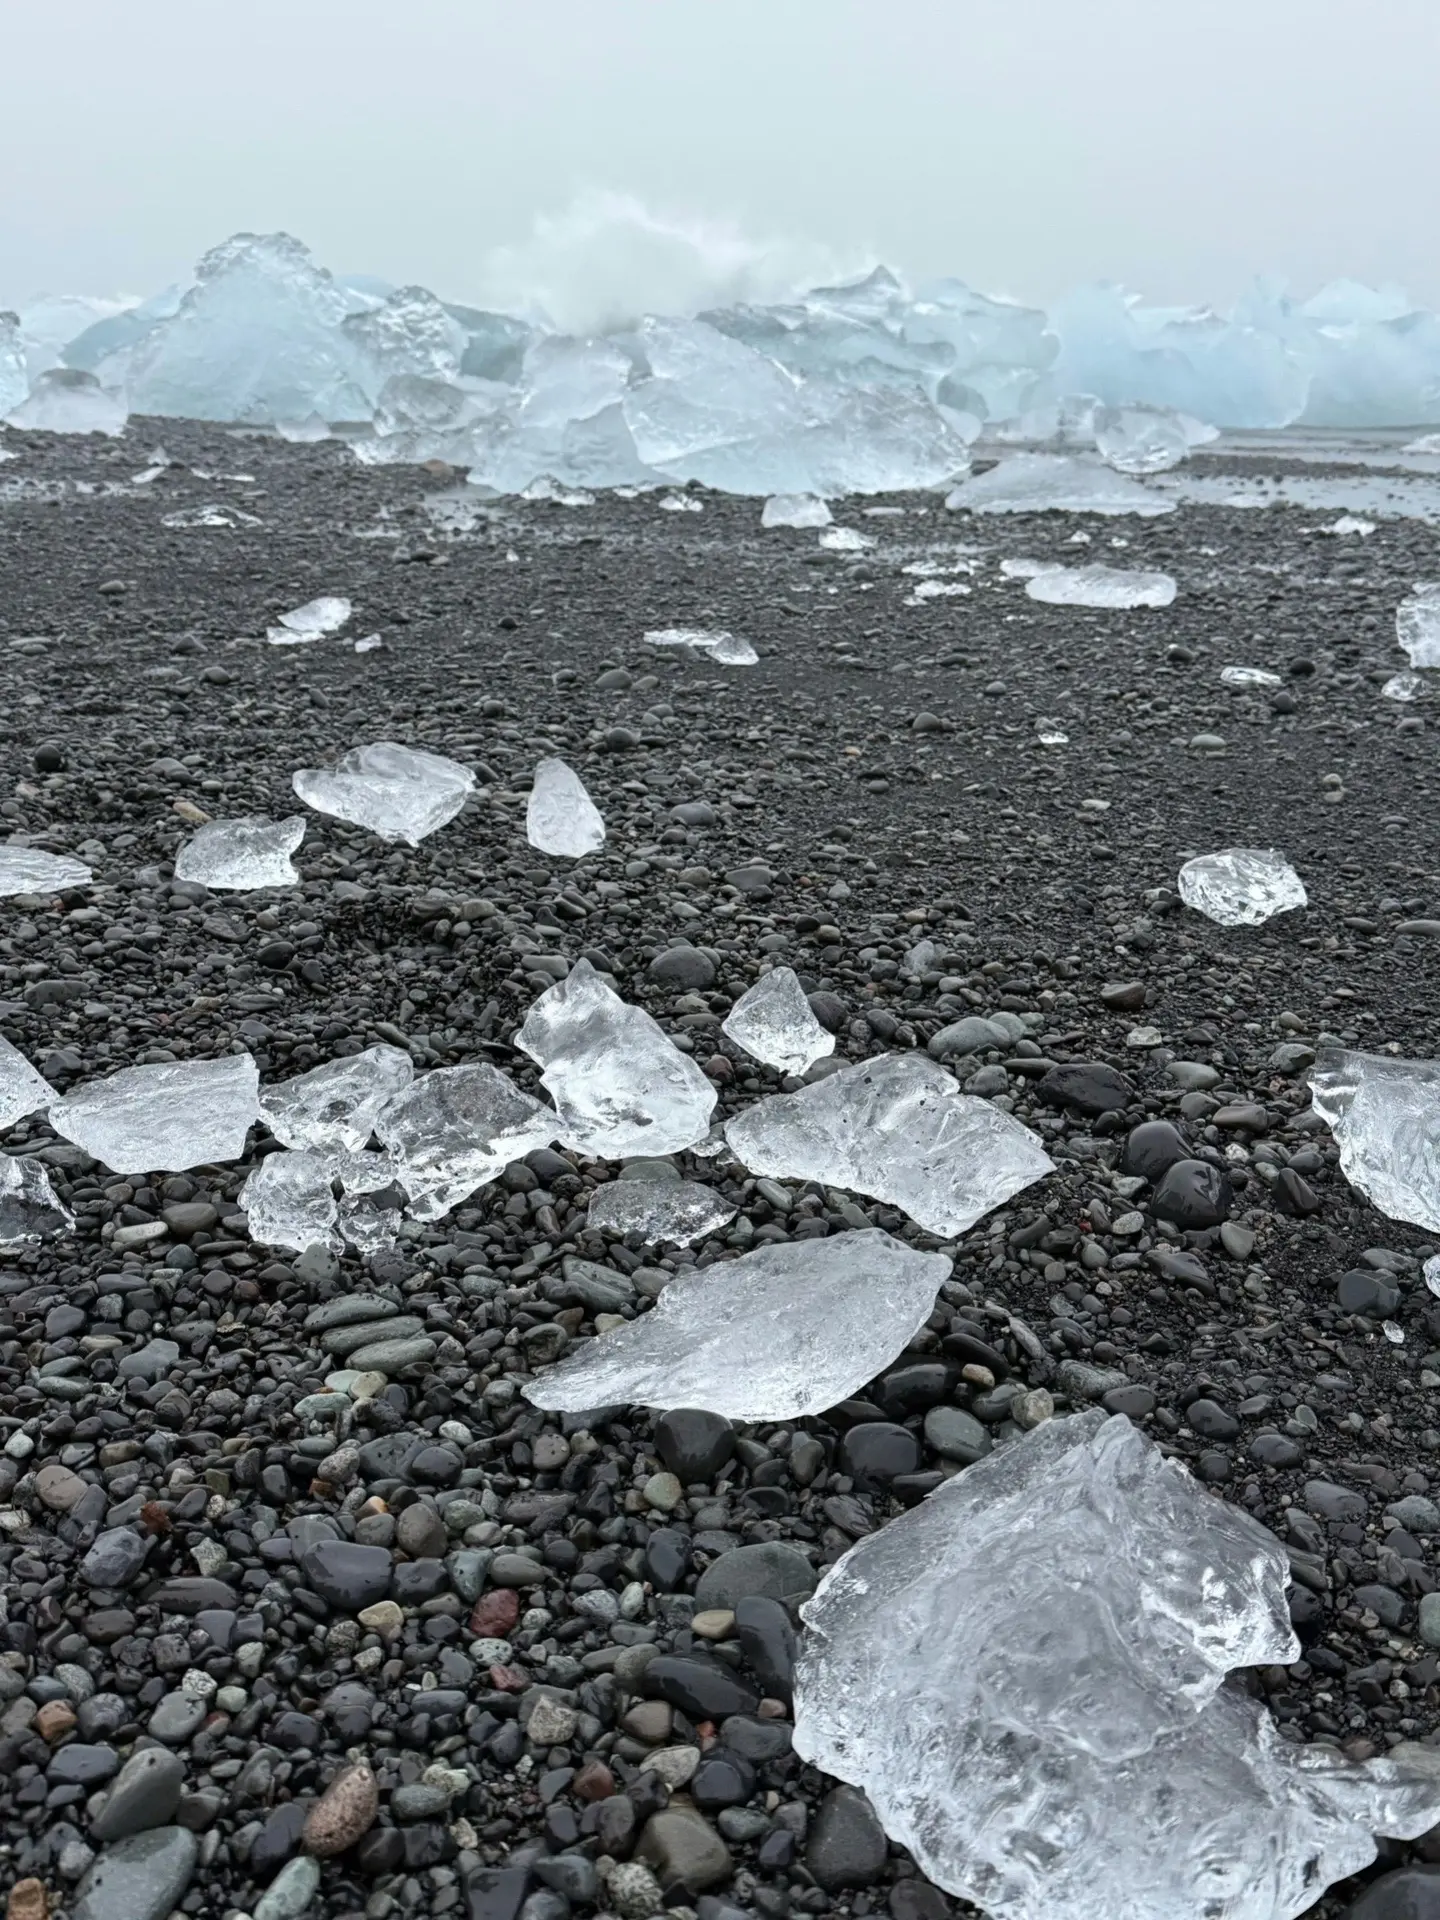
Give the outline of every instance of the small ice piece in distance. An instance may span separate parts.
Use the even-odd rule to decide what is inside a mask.
[[[413,847],[459,814],[475,785],[474,775],[467,768],[448,758],[390,742],[377,742],[350,750],[334,768],[297,769],[291,783],[301,800],[314,810],[366,828],[388,841],[403,841]]]
[[[1405,1334],[1399,1324],[1391,1320],[1386,1320],[1381,1323],[1381,1330],[1386,1340],[1393,1345],[1405,1345]]]
[[[170,530],[230,529],[247,526],[257,527],[263,524],[259,518],[226,504],[207,503],[198,506],[179,509],[162,517],[160,524]]]
[[[696,656],[707,657],[717,664],[735,666],[757,664],[759,656],[751,643],[727,631],[686,628],[670,628],[647,631],[643,637],[645,644],[657,647],[682,649]]]
[[[1224,926],[1258,925],[1279,913],[1307,906],[1307,892],[1297,873],[1281,853],[1273,849],[1229,848],[1187,860],[1179,871],[1178,889],[1182,902]]]
[[[837,552],[856,553],[874,547],[877,543],[873,536],[866,535],[853,528],[830,526],[820,533],[818,544],[822,550]]]
[[[1242,690],[1270,690],[1280,687],[1283,683],[1282,676],[1265,669],[1239,665],[1231,665],[1222,669],[1220,676],[1222,684]]]
[[[437,1220],[513,1162],[556,1137],[556,1115],[486,1061],[427,1072],[381,1110],[375,1124],[376,1133],[392,1157],[413,1218],[424,1221]]]
[[[816,494],[776,494],[767,498],[762,509],[761,526],[766,529],[779,527],[804,529],[829,527],[832,520],[830,508],[824,499]]]
[[[1027,598],[1047,604],[1107,609],[1160,608],[1170,605],[1176,596],[1175,580],[1163,572],[1113,569],[1100,563],[1076,569],[1047,569],[1030,577],[1026,587]]]
[[[215,1059],[136,1066],[87,1083],[63,1096],[48,1111],[53,1131],[87,1151],[115,1172],[180,1172],[196,1166],[237,1160],[243,1156],[247,1132],[259,1116],[258,1071],[249,1053]]]
[[[1390,677],[1381,688],[1382,697],[1402,702],[1410,702],[1423,697],[1425,690],[1424,680],[1418,674],[1403,672]]]
[[[59,1097],[56,1091],[33,1066],[25,1056],[7,1040],[0,1036],[0,1130],[13,1126],[17,1121],[31,1114],[47,1110]]]
[[[577,961],[567,977],[534,1001],[514,1043],[541,1067],[541,1082],[556,1104],[551,1133],[565,1145],[601,1159],[662,1155],[682,1151],[706,1136],[718,1093],[694,1060],[676,1048],[647,1012],[620,999],[586,960]]]
[[[524,1387],[531,1404],[550,1411],[582,1411],[613,1404],[700,1408],[738,1421],[789,1420],[816,1415],[846,1399],[891,1363],[927,1319],[952,1267],[946,1256],[916,1252],[877,1228],[817,1240],[764,1246],[737,1259],[677,1272],[650,1311],[584,1345]]]
[[[305,826],[304,816],[289,816],[277,822],[257,815],[213,821],[200,827],[177,852],[173,871],[177,880],[197,883],[215,890],[257,890],[298,884],[300,876],[290,858],[304,840]]]
[[[955,1080],[926,1055],[888,1054],[844,1068],[795,1092],[761,1099],[725,1124],[726,1143],[746,1168],[763,1177],[810,1179],[868,1195],[903,1209],[926,1230],[947,1237],[964,1232],[982,1216],[1055,1169],[1036,1135],[1003,1109],[961,1092]]]
[[[1131,475],[1144,475],[1170,470],[1187,458],[1193,443],[1185,417],[1168,409],[1142,405],[1100,406],[1096,407],[1093,417],[1094,443],[1101,456],[1116,471]],[[1216,438],[1212,428],[1205,437]]]
[[[527,809],[527,838],[530,845],[552,856],[579,859],[597,850],[607,838],[604,820],[579,776],[560,758],[544,758],[535,768]]]
[[[357,1156],[373,1134],[379,1114],[411,1085],[416,1075],[410,1054],[388,1044],[378,1044],[356,1054],[321,1065],[302,1075],[261,1088],[259,1107],[273,1135],[291,1149],[341,1149]]]
[[[248,1177],[239,1192],[238,1205],[247,1213],[250,1238],[260,1244],[303,1251],[314,1244],[339,1252],[342,1244],[336,1231],[337,1203],[332,1190],[332,1167],[327,1155],[298,1151],[270,1153]]]
[[[1440,1232],[1440,1160],[1435,1147],[1440,1138],[1440,1063],[1369,1055],[1359,1051],[1323,1048],[1309,1077],[1313,1107],[1332,1130],[1346,1179],[1390,1218],[1407,1221],[1431,1232]]]
[[[381,634],[377,632],[356,639],[353,644],[355,653],[362,654],[377,650],[384,645]]]
[[[586,1220],[591,1229],[620,1237],[636,1234],[647,1244],[670,1243],[685,1247],[720,1228],[736,1215],[737,1207],[707,1187],[690,1181],[618,1179],[593,1191]]]
[[[691,495],[681,492],[672,491],[662,496],[657,504],[660,510],[671,512],[698,513],[703,512],[703,502]]]
[[[794,969],[781,965],[764,974],[740,997],[722,1023],[722,1031],[752,1057],[786,1074],[801,1075],[817,1060],[834,1052],[835,1038],[817,1019]]]
[[[267,640],[273,645],[291,645],[312,642],[339,632],[351,617],[352,604],[348,598],[337,596],[320,596],[302,606],[280,616],[279,621],[267,629]]]
[[[90,886],[93,880],[91,869],[78,860],[11,843],[0,844],[0,898],[21,894],[53,895],[65,889]]]
[[[1395,619],[1398,644],[1408,655],[1412,668],[1440,668],[1440,582],[1421,582],[1397,608]]]
[[[38,1160],[25,1156],[0,1154],[0,1251],[13,1251],[75,1228],[75,1218],[56,1195],[44,1167]]]
[[[1002,560],[1000,570],[1003,577],[1009,579],[1022,579],[1028,581],[1048,572],[1064,571],[1060,563],[1021,556]]]
[[[1331,535],[1342,536],[1357,535],[1365,539],[1376,531],[1376,523],[1359,517],[1346,514],[1341,516],[1334,522],[1323,527],[1321,531]],[[1440,451],[1440,436],[1431,436],[1437,441],[1432,451]],[[1412,446],[1401,450],[1406,452],[1415,451],[1416,447]]]
[[[1037,724],[1037,739],[1039,744],[1046,747],[1054,747],[1069,744],[1069,735],[1055,722],[1041,719]]]

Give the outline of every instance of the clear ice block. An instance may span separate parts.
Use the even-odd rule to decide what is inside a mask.
[[[11,1127],[19,1120],[33,1113],[46,1111],[59,1097],[56,1091],[33,1066],[25,1056],[7,1040],[0,1036],[0,1130]]]
[[[833,1053],[836,1039],[818,1022],[793,967],[778,966],[763,974],[736,1002],[722,1023],[722,1031],[752,1057],[786,1074],[801,1075],[817,1060]]]
[[[328,595],[318,597],[291,611],[280,616],[278,622],[267,629],[267,640],[273,645],[291,645],[311,642],[333,635],[341,630],[351,617],[352,603],[347,597]]]
[[[1408,655],[1412,668],[1420,669],[1440,667],[1440,582],[1421,582],[1397,607],[1395,621],[1398,644]]]
[[[413,847],[458,815],[476,784],[471,770],[448,758],[385,741],[354,748],[333,768],[299,769],[292,777],[293,788],[303,802],[317,811],[366,828],[388,841],[403,841]]]
[[[1098,564],[1079,568],[1048,568],[1030,578],[1025,589],[1029,599],[1048,604],[1113,609],[1170,606],[1176,595],[1176,581],[1162,572],[1114,569]]]
[[[1177,888],[1183,903],[1225,926],[1258,925],[1277,914],[1306,906],[1307,893],[1297,873],[1282,854],[1272,849],[1229,848],[1188,860],[1180,869]]]
[[[78,860],[11,843],[0,844],[0,898],[21,894],[46,895],[77,887],[92,885],[93,875],[90,868]]]
[[[43,1165],[36,1159],[26,1156],[0,1154],[0,1251],[14,1251],[75,1228],[75,1218],[56,1195]]]
[[[1108,515],[1135,514],[1146,518],[1172,513],[1176,503],[1101,464],[1067,456],[1036,453],[1007,458],[983,474],[966,479],[946,497],[946,507],[979,513],[1090,512]]]
[[[832,518],[830,509],[824,498],[811,494],[775,494],[766,499],[762,512],[761,525],[766,529],[780,527],[803,529],[822,528],[830,525]]]
[[[1431,1061],[1406,1060],[1331,1047],[1321,1051],[1309,1076],[1313,1107],[1329,1125],[1340,1152],[1340,1166],[1348,1181],[1389,1217],[1410,1222],[1430,1232],[1440,1232],[1440,1065]]]
[[[61,367],[49,369],[38,376],[25,399],[8,414],[9,424],[18,428],[65,434],[98,433],[113,437],[123,433],[129,413],[123,395],[108,389],[90,372]]]
[[[556,1115],[487,1062],[428,1071],[382,1109],[374,1125],[377,1135],[394,1160],[413,1218],[426,1221],[440,1218],[516,1160],[556,1137]]]
[[[174,867],[175,879],[200,884],[214,890],[259,890],[298,884],[300,876],[290,857],[302,843],[307,825],[303,816],[288,816],[278,822],[258,815],[218,820],[202,825],[177,852]]]
[[[358,1054],[338,1059],[289,1080],[267,1084],[260,1090],[260,1110],[274,1136],[292,1149],[341,1149],[358,1156],[374,1132],[380,1113],[410,1087],[416,1075],[410,1055],[399,1048],[379,1043]]]
[[[546,758],[537,763],[527,808],[527,838],[530,845],[552,856],[579,859],[597,850],[607,838],[604,820],[579,776],[562,759]]]
[[[248,1130],[259,1116],[258,1071],[251,1055],[238,1054],[215,1059],[136,1066],[83,1085],[62,1097],[48,1110],[51,1127],[117,1173],[181,1171],[200,1165],[238,1160],[243,1156]]]
[[[754,665],[760,657],[750,642],[728,631],[685,628],[668,628],[648,631],[643,636],[645,644],[655,647],[682,649],[694,655],[707,658],[716,664],[730,666]]]
[[[269,1153],[247,1178],[238,1195],[239,1206],[247,1213],[250,1238],[260,1244],[302,1251],[314,1244],[339,1252],[342,1242],[336,1230],[337,1204],[332,1188],[332,1164],[325,1154],[297,1151]]]
[[[693,1182],[621,1178],[593,1190],[586,1219],[590,1229],[621,1237],[636,1233],[646,1244],[670,1243],[685,1247],[713,1232],[733,1218],[738,1209],[711,1189]]]

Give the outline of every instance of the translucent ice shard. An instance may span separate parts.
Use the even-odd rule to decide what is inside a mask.
[[[0,419],[4,419],[25,400],[29,390],[29,380],[25,350],[21,335],[18,316],[12,311],[0,311]]]
[[[34,1158],[3,1154],[0,1158],[0,1251],[12,1251],[74,1228],[74,1217],[56,1195],[43,1165]]]
[[[853,528],[830,526],[821,532],[818,543],[821,548],[828,551],[855,553],[874,547],[877,543],[872,536],[868,536]]]
[[[56,1091],[31,1064],[22,1053],[7,1040],[0,1036],[0,1129],[8,1128],[29,1114],[46,1111],[59,1096]]]
[[[825,500],[813,494],[776,494],[766,500],[762,511],[761,522],[763,528],[787,527],[804,529],[825,527],[831,524],[832,515]]]
[[[1113,569],[1100,564],[1074,569],[1050,567],[1030,578],[1025,591],[1030,599],[1049,604],[1115,609],[1169,606],[1175,598],[1176,584],[1172,577],[1160,572]]]
[[[458,815],[476,782],[470,770],[448,758],[386,741],[351,749],[334,768],[299,769],[291,779],[298,797],[317,811],[365,827],[388,841],[402,841],[414,846]]]
[[[303,816],[289,816],[277,822],[257,815],[214,821],[199,828],[177,853],[174,866],[175,878],[219,890],[257,890],[298,884],[300,876],[290,858],[304,839],[305,823]]]
[[[599,849],[606,837],[605,821],[578,775],[562,759],[546,758],[537,763],[527,808],[527,838],[530,845],[550,855],[578,859]]]
[[[238,1054],[215,1059],[132,1067],[78,1087],[50,1107],[49,1122],[58,1134],[80,1146],[117,1173],[184,1170],[204,1164],[237,1160],[243,1155],[248,1129],[259,1115],[257,1067],[249,1054]]]
[[[1183,902],[1218,923],[1226,926],[1258,925],[1274,915],[1307,905],[1307,894],[1301,879],[1283,855],[1272,849],[1229,848],[1188,860],[1179,871],[1178,890]]]
[[[818,1022],[794,969],[780,965],[765,973],[740,997],[722,1023],[722,1031],[755,1059],[787,1074],[800,1075],[817,1060],[834,1052],[835,1037]]]
[[[27,397],[7,416],[11,426],[60,433],[98,433],[113,436],[123,433],[128,415],[124,397],[105,388],[93,374],[71,368],[53,368],[39,375]]]
[[[1425,691],[1425,681],[1416,673],[1401,673],[1392,676],[1381,686],[1382,697],[1402,702],[1409,702],[1422,697]]]
[[[1310,1073],[1312,1105],[1330,1127],[1340,1151],[1341,1167],[1348,1181],[1391,1218],[1408,1221],[1432,1232],[1440,1232],[1440,1065],[1340,1049],[1324,1049]]]
[[[1283,684],[1281,676],[1267,670],[1248,666],[1233,665],[1223,668],[1220,677],[1222,683],[1238,689],[1255,691],[1276,689]]]
[[[946,507],[982,513],[1026,513],[1044,511],[1094,512],[1107,515],[1134,514],[1151,518],[1174,511],[1174,502],[1101,464],[1061,455],[1034,454],[1013,456],[980,475],[969,478],[947,496]]]
[[[1121,1911],[1137,1920],[1292,1920],[1326,1885],[1374,1859],[1373,1833],[1416,1834],[1440,1813],[1435,1757],[1409,1749],[1363,1766],[1282,1740],[1263,1706],[1225,1676],[1244,1665],[1291,1662],[1299,1649],[1287,1615],[1285,1549],[1249,1515],[1205,1492],[1121,1417],[1094,1412],[1051,1422],[946,1481],[930,1498],[857,1544],[829,1571],[809,1603],[796,1677],[794,1746],[803,1759],[866,1791],[891,1840],[908,1848],[930,1880],[1000,1920],[1105,1920]]]
[[[399,1048],[379,1043],[357,1054],[332,1061],[291,1079],[266,1085],[260,1092],[260,1110],[275,1137],[292,1149],[341,1149],[358,1156],[372,1135],[381,1112],[409,1088],[415,1077],[411,1056]]]
[[[290,645],[306,643],[330,636],[342,629],[351,616],[352,604],[347,597],[328,595],[318,597],[300,607],[281,615],[278,622],[267,629],[267,640],[274,645]]]
[[[759,656],[750,642],[727,631],[686,628],[668,628],[647,631],[643,637],[646,644],[659,648],[675,648],[706,657],[717,664],[731,666],[757,664]]]
[[[622,1237],[634,1233],[649,1245],[667,1242],[686,1247],[732,1219],[738,1208],[710,1189],[693,1182],[620,1178],[593,1191],[587,1215],[589,1228]]]
[[[876,1228],[814,1241],[766,1246],[737,1259],[677,1273],[650,1312],[592,1341],[525,1387],[526,1398],[546,1410],[580,1411],[611,1404],[704,1408],[738,1421],[787,1420],[815,1415],[847,1398],[889,1364],[925,1322],[952,1267],[947,1256],[918,1253]]]
[[[482,1062],[427,1072],[383,1109],[374,1128],[392,1157],[412,1215],[419,1220],[437,1220],[514,1161],[556,1137],[556,1116],[488,1063]]]
[[[623,1001],[583,958],[573,966],[568,976],[536,999],[516,1037],[516,1045],[542,1068],[541,1082],[555,1102],[553,1133],[566,1145],[596,1157],[619,1158],[680,1152],[706,1136],[717,1092],[693,1059],[677,1050],[648,1013]]]
[[[1112,468],[1128,475],[1141,475],[1160,472],[1175,467],[1187,457],[1193,446],[1218,438],[1216,430],[1170,409],[1147,406],[1100,406],[1095,409],[1093,420],[1095,448]]]
[[[927,1056],[889,1054],[845,1068],[801,1090],[760,1100],[725,1124],[725,1139],[737,1158],[755,1174],[814,1180],[866,1194],[900,1207],[930,1232],[952,1237],[1055,1168],[1035,1134],[1002,1109],[961,1093],[955,1080]]]
[[[10,843],[0,844],[0,898],[20,894],[53,894],[65,889],[90,886],[93,879],[91,869],[79,860]]]
[[[1412,668],[1440,668],[1440,582],[1421,582],[1397,608],[1395,619],[1398,644],[1408,654]]]
[[[339,1252],[342,1243],[336,1230],[337,1204],[332,1188],[331,1164],[324,1155],[302,1151],[270,1153],[247,1178],[238,1195],[239,1205],[247,1214],[251,1239],[261,1244],[302,1251],[314,1244]]]

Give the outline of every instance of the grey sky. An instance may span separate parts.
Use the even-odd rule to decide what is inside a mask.
[[[412,0],[68,0],[9,0],[3,31],[7,85],[0,126],[0,304],[40,291],[151,291],[185,272],[202,249],[238,229],[289,228],[330,267],[422,282],[455,299],[494,289],[494,249],[522,242],[537,215],[556,214],[587,187],[630,193],[659,208],[734,224],[755,238],[813,243],[848,264],[882,256],[912,275],[951,272],[983,288],[1040,300],[1083,278],[1119,278],[1160,299],[1230,299],[1254,272],[1278,273],[1304,292],[1332,276],[1395,281],[1440,307],[1433,192],[1440,174],[1440,117],[1434,109],[1440,17],[1436,0],[959,0]],[[601,237],[586,270],[625,271]]]

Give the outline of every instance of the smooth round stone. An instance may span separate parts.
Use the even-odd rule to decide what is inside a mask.
[[[650,978],[661,984],[683,990],[698,990],[712,987],[716,978],[716,968],[706,954],[693,947],[679,947],[666,950],[655,957],[648,969]]]
[[[865,1486],[886,1486],[896,1478],[915,1471],[919,1464],[920,1450],[914,1435],[905,1427],[885,1422],[862,1422],[848,1429],[842,1440],[839,1452],[841,1469]]]
[[[1343,1920],[1440,1920],[1440,1866],[1413,1865],[1392,1871],[1371,1882],[1348,1909]]]
[[[383,1548],[334,1540],[317,1542],[304,1553],[301,1563],[304,1575],[316,1593],[329,1604],[345,1611],[357,1612],[383,1599],[390,1590],[392,1563],[391,1554]]]
[[[1158,1182],[1171,1167],[1189,1156],[1191,1148],[1177,1129],[1164,1119],[1144,1122],[1132,1129],[1127,1136],[1120,1167],[1124,1174],[1141,1178],[1152,1183]]]
[[[649,1506],[661,1512],[672,1512],[680,1503],[683,1498],[683,1488],[675,1473],[662,1472],[650,1476],[641,1488],[642,1497]]]
[[[973,1464],[991,1451],[993,1443],[984,1425],[966,1410],[950,1406],[939,1406],[930,1409],[924,1420],[924,1437],[927,1444],[943,1458],[956,1461],[964,1465]]]
[[[1071,1061],[1052,1067],[1038,1083],[1037,1094],[1051,1105],[1067,1107],[1088,1117],[1097,1117],[1102,1113],[1127,1107],[1134,1097],[1134,1087],[1121,1073],[1104,1063]]]
[[[207,1703],[194,1695],[178,1689],[164,1695],[153,1711],[147,1724],[147,1731],[151,1737],[168,1745],[182,1745],[196,1732],[206,1716]]]
[[[1206,1092],[1220,1083],[1219,1071],[1207,1063],[1176,1060],[1167,1065],[1166,1072],[1170,1079],[1184,1092]]]
[[[958,1058],[1006,1045],[1006,1036],[996,1024],[980,1016],[971,1014],[939,1030],[927,1043],[927,1051],[935,1060]]]
[[[888,1851],[884,1831],[866,1796],[852,1787],[838,1786],[825,1797],[811,1826],[805,1847],[805,1865],[817,1884],[828,1892],[873,1885],[884,1872]]]
[[[653,1433],[655,1448],[664,1466],[684,1485],[712,1481],[733,1456],[735,1435],[730,1422],[721,1415],[705,1410],[681,1408],[666,1411],[655,1420]]]
[[[1418,1621],[1420,1638],[1429,1646],[1440,1648],[1440,1592],[1422,1595],[1419,1602]]]
[[[91,1822],[91,1838],[102,1842],[119,1840],[164,1824],[173,1818],[185,1780],[185,1764],[182,1758],[164,1748],[152,1747],[135,1752],[118,1774],[101,1810]]]
[[[1183,1230],[1196,1231],[1218,1225],[1228,1217],[1233,1205],[1233,1189],[1227,1176],[1207,1162],[1187,1159],[1177,1162],[1168,1169],[1155,1192],[1153,1204],[1155,1213]]]
[[[129,1528],[118,1528],[100,1533],[85,1555],[80,1567],[80,1575],[90,1587],[116,1590],[125,1588],[135,1579],[142,1567],[148,1551],[148,1543]]]
[[[1371,1583],[1354,1588],[1350,1596],[1351,1604],[1374,1611],[1382,1626],[1391,1629],[1398,1628],[1404,1616],[1405,1605],[1401,1595],[1390,1587],[1377,1583]]]
[[[721,1747],[711,1749],[696,1769],[690,1782],[690,1796],[702,1812],[711,1813],[741,1805],[751,1797],[756,1787],[755,1768],[740,1755]]]
[[[1296,1465],[1303,1459],[1303,1450],[1297,1442],[1285,1435],[1270,1430],[1256,1435],[1249,1447],[1250,1457],[1258,1463],[1267,1466],[1284,1468]]]
[[[424,1335],[407,1339],[381,1340],[360,1349],[349,1356],[355,1369],[360,1372],[374,1371],[389,1376],[411,1366],[426,1363],[433,1359],[436,1351],[436,1342]]]
[[[723,1608],[736,1609],[743,1599],[756,1594],[782,1601],[797,1597],[806,1598],[814,1592],[818,1579],[816,1569],[798,1549],[781,1541],[755,1543],[733,1548],[719,1555],[700,1576],[695,1589],[696,1610]]]
[[[1400,1289],[1377,1272],[1366,1269],[1354,1269],[1341,1276],[1336,1289],[1337,1302],[1344,1312],[1381,1320],[1391,1318],[1400,1304]]]
[[[199,1838],[191,1830],[176,1826],[163,1826],[107,1845],[86,1874],[70,1907],[71,1920],[161,1920],[178,1904],[190,1882],[198,1858]]]
[[[1203,1397],[1190,1403],[1186,1411],[1186,1419],[1192,1430],[1201,1438],[1217,1441],[1230,1441],[1237,1437],[1240,1431],[1239,1422],[1215,1401]]]

